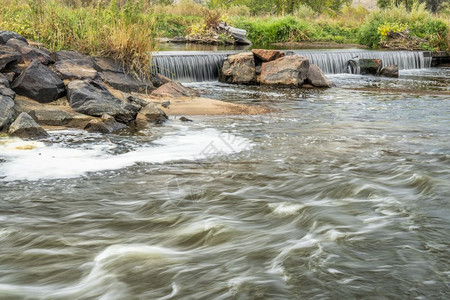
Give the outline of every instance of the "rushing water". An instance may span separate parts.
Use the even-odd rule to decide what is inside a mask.
[[[431,56],[426,58],[423,51],[373,51],[353,49],[354,50],[291,50],[291,52],[301,56],[307,57],[312,64],[317,64],[325,74],[331,74],[352,73],[348,67],[349,60],[356,58],[381,59],[383,67],[393,65],[397,65],[400,70],[430,68],[432,60]],[[171,51],[154,53],[153,62],[156,71],[170,78],[185,82],[214,81],[218,79],[220,70],[227,55],[238,53],[239,51],[233,51]]]
[[[401,79],[386,79],[347,74],[331,76],[337,87],[327,90],[298,90],[224,85],[215,82],[190,84],[203,95],[234,102],[273,106],[280,111],[261,116],[191,117],[195,122],[186,124],[173,117],[166,125],[151,127],[137,135],[99,135],[76,131],[51,132],[50,139],[32,142],[4,138],[0,140],[0,299],[450,299],[450,103],[448,97],[351,91],[345,88],[370,86],[441,91],[450,91],[450,69],[401,71]]]

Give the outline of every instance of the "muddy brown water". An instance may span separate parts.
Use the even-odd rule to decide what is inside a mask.
[[[402,70],[400,79],[387,79],[354,75],[331,75],[337,87],[327,90],[298,90],[237,86],[208,82],[189,84],[206,96],[239,103],[272,105],[280,111],[262,116],[192,117],[194,122],[187,124],[173,118],[163,127],[151,127],[137,134],[99,135],[76,131],[51,132],[51,138],[31,143],[2,137],[0,142],[0,299],[448,299],[450,269],[450,104],[448,96],[417,94],[387,94],[348,90],[348,86],[448,91],[450,84],[450,69]]]

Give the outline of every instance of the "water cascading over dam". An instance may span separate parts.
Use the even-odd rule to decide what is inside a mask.
[[[382,60],[383,67],[394,64],[398,65],[400,70],[407,69],[418,69],[430,67],[432,58],[424,56],[424,52],[418,51],[392,51],[334,50],[330,51],[316,50],[293,50],[294,53],[308,58],[312,64],[316,64],[322,69],[325,74],[333,74],[348,73],[347,64],[350,59],[357,58],[373,58]],[[219,75],[219,71],[224,61],[228,55],[237,53],[239,51],[215,52],[169,52],[160,52],[153,55],[153,63],[156,71],[170,78],[185,82],[216,81]]]

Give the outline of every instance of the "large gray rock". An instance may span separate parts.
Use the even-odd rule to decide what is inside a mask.
[[[7,96],[1,95],[0,96],[0,131],[1,131],[5,130],[7,126],[11,123],[14,112],[14,106],[15,104],[13,99]]]
[[[135,119],[137,112],[136,106],[127,103],[113,96],[102,83],[95,81],[86,81],[77,80],[69,83],[67,87],[68,91],[68,99],[72,108],[77,112],[93,116],[101,117],[104,113],[114,117],[118,122],[127,123],[132,121]]]
[[[53,66],[54,70],[59,76],[63,80],[73,80],[94,79],[99,76],[97,71],[95,70],[93,60],[90,58],[84,58],[82,59],[75,59],[61,60],[56,62]]]
[[[126,93],[132,92],[143,93],[148,92],[154,89],[153,84],[149,81],[145,81],[138,79],[133,76],[129,74],[109,71],[105,71],[101,73],[101,77],[104,82],[108,84],[112,87],[123,92],[128,92]]]
[[[0,31],[0,43],[1,45],[5,45],[8,41],[8,40],[13,39],[13,38],[24,42],[28,44],[27,40],[21,35],[15,32],[9,31]]]
[[[14,39],[9,39],[6,45],[14,49],[22,55],[24,62],[28,63],[34,60],[39,60],[42,64],[47,65],[54,62],[48,50],[41,49],[35,48],[22,41],[12,38]]]
[[[26,96],[39,102],[46,103],[56,100],[65,95],[65,88],[64,84],[56,74],[47,67],[43,65],[37,60],[36,60],[31,63],[13,83],[12,88],[17,94]]]
[[[332,87],[333,83],[324,75],[322,71],[317,65],[313,64],[311,64],[308,71],[307,76],[307,81],[305,82],[309,83],[315,87]]]
[[[8,132],[9,136],[16,136],[22,138],[44,138],[48,136],[48,133],[44,129],[39,126],[29,114],[22,112],[17,118],[11,125]]]
[[[18,63],[22,61],[22,55],[11,47],[0,45],[0,71],[4,69],[8,64],[13,63]]]
[[[84,59],[88,57],[80,52],[76,51],[60,50],[62,51],[55,52],[52,56],[52,58],[56,61],[70,60],[77,59]]]
[[[149,104],[142,108],[139,112],[136,119],[136,123],[140,126],[144,126],[149,123],[157,124],[161,124],[167,120],[168,118],[164,111],[158,108],[156,104],[152,103],[149,103]]]
[[[309,68],[309,61],[307,58],[296,55],[282,57],[270,62],[263,63],[261,69],[261,75],[260,80],[262,85],[275,85],[290,86],[301,87],[307,77],[308,72]]]
[[[39,109],[28,111],[29,115],[33,117],[38,123],[51,126],[63,126],[69,124],[74,118],[74,114],[66,111],[55,108],[53,109],[44,108],[46,109]]]
[[[102,57],[94,57],[94,61],[95,69],[99,72],[104,72],[108,71],[118,73],[122,73],[125,71],[124,70],[120,64],[120,63],[110,58]]]
[[[399,72],[398,65],[392,65],[385,67],[379,72],[379,76],[390,77],[394,78],[398,78],[399,76]]]
[[[7,126],[11,123],[14,112],[14,107],[15,105],[14,100],[15,94],[9,87],[9,83],[7,78],[0,73],[0,131],[5,130]]]
[[[7,77],[0,73],[0,95],[4,96],[9,97],[12,99],[16,98],[15,97],[15,93],[14,91],[10,89],[10,86],[9,81]]]
[[[69,106],[64,105],[63,101],[61,101],[60,105],[52,104],[42,104],[33,100],[23,97],[15,97],[15,115],[22,112],[28,113],[39,125],[56,126],[60,127],[61,126],[72,128],[78,128],[82,129],[88,122],[94,118],[94,117],[79,113],[75,111]]]
[[[227,57],[221,70],[219,81],[227,83],[244,84],[253,84],[256,80],[256,72],[254,54],[251,52],[238,53],[240,54],[231,55]]]
[[[151,80],[141,80],[130,74],[126,71],[120,63],[110,58],[100,57],[94,57],[94,63],[95,69],[99,72],[103,81],[115,89],[128,93],[131,92],[135,92],[142,93],[150,91],[154,89],[154,87]]]

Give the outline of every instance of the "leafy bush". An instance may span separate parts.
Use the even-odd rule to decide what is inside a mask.
[[[377,10],[371,13],[365,20],[359,31],[359,42],[370,47],[378,47],[383,38],[382,30],[378,30],[386,25],[401,24],[409,29],[409,34],[413,37],[427,40],[420,46],[424,49],[429,50],[445,50],[448,46],[447,36],[448,32],[448,27],[443,20],[438,19],[425,9],[425,4],[418,5],[416,3],[409,12],[405,7],[394,7],[383,10]]]
[[[247,30],[248,38],[254,43],[258,45],[267,45],[272,43],[283,42],[318,41],[333,41],[339,43],[355,42],[354,39],[358,28],[346,26],[344,22],[336,22],[330,23],[326,20],[303,20],[290,15],[284,17],[259,17],[249,18],[231,18],[230,23],[234,26]]]

